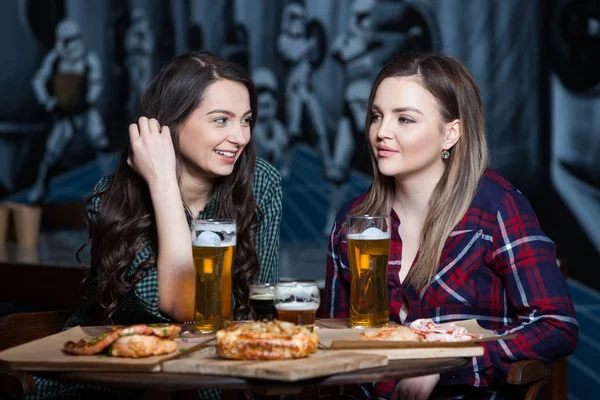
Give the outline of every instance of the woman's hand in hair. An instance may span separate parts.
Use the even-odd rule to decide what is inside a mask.
[[[149,186],[159,185],[165,182],[176,182],[176,162],[173,144],[169,128],[166,125],[161,128],[159,122],[155,119],[149,119],[145,117],[140,117],[137,124],[133,123],[129,127],[130,145],[130,150],[127,161],[129,166],[144,179]]]
[[[408,378],[403,379],[397,384],[395,392],[391,399],[394,400],[428,400],[440,379],[439,373],[434,375],[430,375]]]

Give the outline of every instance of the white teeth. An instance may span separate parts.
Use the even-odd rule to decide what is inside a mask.
[[[235,153],[229,152],[217,151],[216,150],[217,154],[219,154],[225,157],[231,158],[235,156]]]

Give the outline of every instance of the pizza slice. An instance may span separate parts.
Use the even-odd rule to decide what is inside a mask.
[[[423,341],[425,337],[417,333],[408,327],[401,325],[393,326],[378,328],[380,329],[367,330],[361,334],[361,340],[368,341]]]

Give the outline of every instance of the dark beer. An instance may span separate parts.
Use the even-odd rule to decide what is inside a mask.
[[[252,316],[254,320],[259,321],[265,320],[271,321],[277,317],[277,312],[274,305],[274,296],[271,294],[260,294],[258,295],[251,295],[249,299],[250,305],[253,311]]]

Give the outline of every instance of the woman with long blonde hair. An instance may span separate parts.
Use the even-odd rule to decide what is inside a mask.
[[[434,54],[414,54],[401,57],[387,64],[376,78],[370,96],[366,122],[366,129],[374,173],[373,183],[368,191],[341,208],[332,230],[328,255],[327,276],[322,317],[348,317],[351,278],[346,241],[346,219],[348,215],[391,215],[391,243],[388,269],[389,321],[406,324],[420,318],[431,318],[437,323],[476,318],[484,328],[501,333],[518,333],[517,340],[485,342],[485,356],[475,358],[469,367],[446,375],[435,375],[405,379],[398,382],[380,382],[361,389],[359,393],[370,391],[379,398],[426,399],[433,394],[468,394],[477,398],[502,398],[508,367],[516,360],[533,358],[548,362],[567,355],[575,349],[578,333],[573,304],[556,261],[555,245],[543,232],[527,199],[505,179],[488,169],[488,151],[486,142],[484,108],[475,79],[465,66],[452,57]]]

